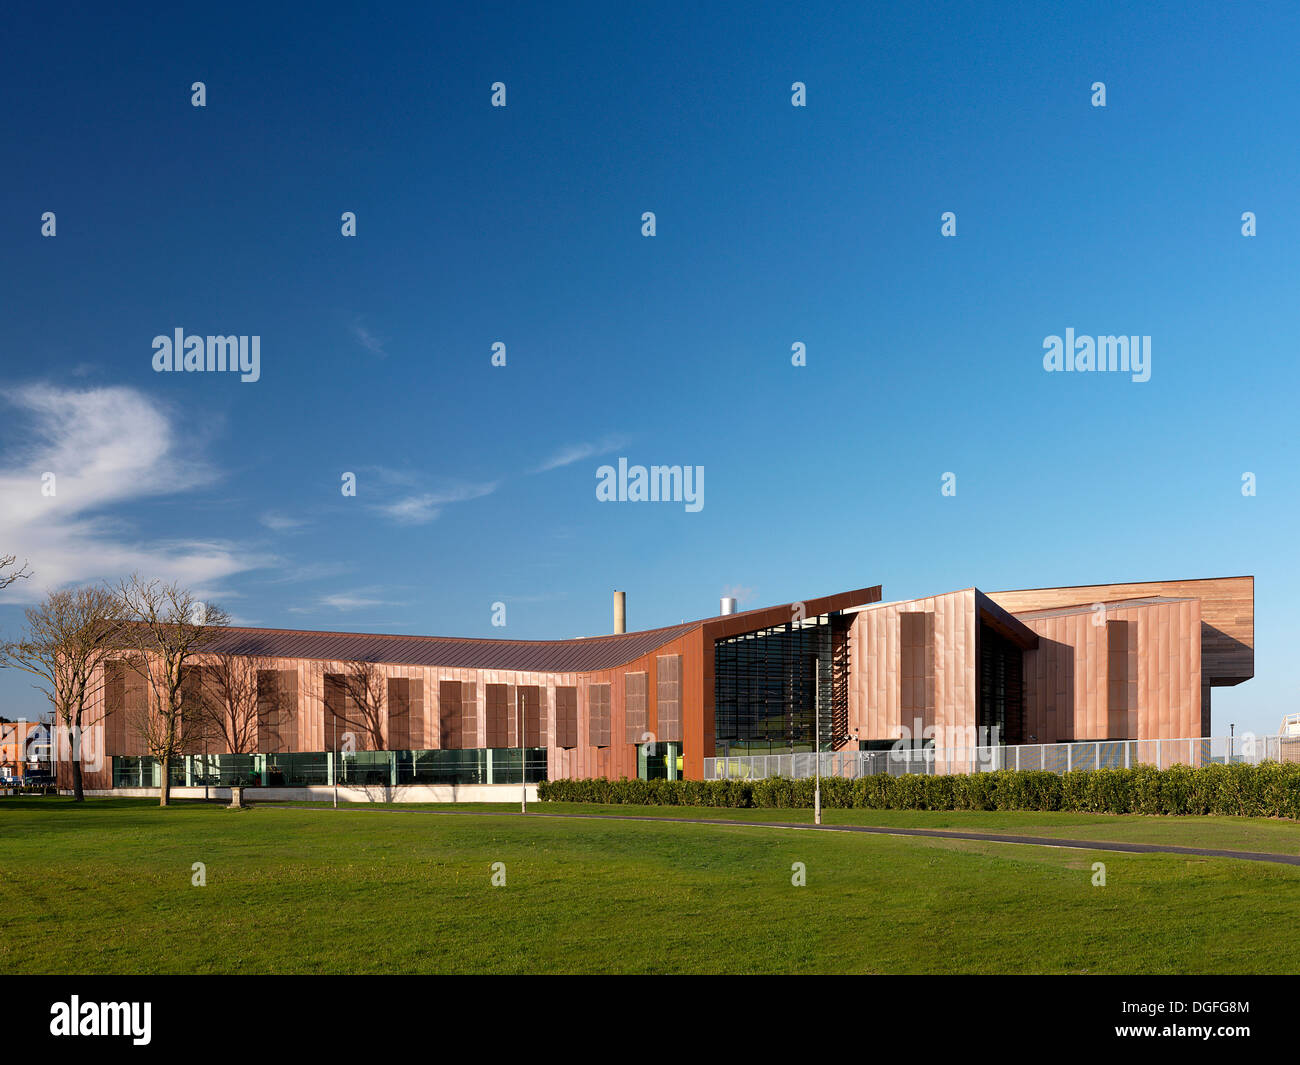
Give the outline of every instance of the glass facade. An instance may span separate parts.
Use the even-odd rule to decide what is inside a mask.
[[[1020,647],[987,626],[981,625],[979,630],[978,743],[991,745],[1006,744],[1017,745],[1024,742],[1023,683],[1023,652]]]
[[[112,757],[112,778],[114,788],[155,788],[161,785],[157,761],[147,757]]]
[[[521,773],[529,784],[547,779],[547,752],[545,747],[527,748],[522,754],[518,747],[459,750],[424,750],[332,752],[303,752],[263,755],[190,755],[174,758],[169,765],[169,779],[172,786],[209,787],[239,785],[243,786],[295,787],[317,785],[365,785],[508,784],[521,784]],[[150,757],[113,757],[113,787],[159,787],[158,763]]]
[[[331,782],[331,755],[325,752],[304,752],[267,755],[265,785],[273,787],[283,787],[323,785]]]
[[[637,744],[638,777],[643,780],[652,780],[656,779],[675,780],[682,779],[683,762],[682,747],[681,743],[660,741],[654,744]]]
[[[823,615],[715,641],[715,745],[718,756],[812,751],[819,730],[822,750],[830,750],[843,738],[836,733],[847,726],[847,663],[842,636],[848,625],[837,615]]]
[[[521,750],[515,747],[456,750],[397,751],[398,784],[521,784],[520,766]],[[545,747],[524,748],[524,778],[529,784],[547,779],[547,753]]]

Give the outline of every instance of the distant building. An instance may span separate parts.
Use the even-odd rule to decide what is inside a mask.
[[[23,779],[33,775],[48,773],[50,765],[50,731],[43,722],[15,721],[0,721],[0,779]]]

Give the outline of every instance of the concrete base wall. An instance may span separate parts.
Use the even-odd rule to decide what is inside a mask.
[[[521,796],[521,785],[470,785],[348,786],[340,785],[337,792],[340,803],[388,802],[393,803],[519,803]],[[244,802],[304,801],[333,802],[335,791],[331,786],[306,786],[275,788],[243,788]],[[171,797],[178,799],[211,799],[229,802],[231,794],[230,787],[190,787],[176,786],[171,789]],[[119,788],[110,790],[85,790],[87,796],[158,798],[158,788]],[[529,802],[537,802],[537,786],[531,783],[526,789]]]

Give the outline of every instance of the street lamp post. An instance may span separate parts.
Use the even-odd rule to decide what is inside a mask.
[[[1231,764],[1235,756],[1235,723],[1230,723],[1230,745],[1228,763]]]
[[[339,754],[337,740],[337,714],[331,714],[333,726],[333,756],[332,760],[333,796],[333,805],[336,810],[338,806],[338,786]]]
[[[814,699],[815,741],[814,757],[815,765],[814,816],[814,825],[821,825],[820,763],[820,715],[819,711],[820,679],[820,674],[815,672]]]
[[[524,727],[523,701],[521,695],[517,694],[518,708],[518,722],[521,759],[521,814],[527,814],[526,774],[526,761]]]

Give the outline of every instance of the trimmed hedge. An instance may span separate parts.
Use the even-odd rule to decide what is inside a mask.
[[[1123,814],[1260,816],[1300,819],[1300,764],[1266,762],[1256,765],[1209,765],[1197,768],[1179,765],[1161,771],[1150,766],[1057,773],[1042,771],[1001,771],[963,775],[875,775],[856,779],[830,778],[822,779],[822,805],[827,808],[950,810],[1063,811]],[[812,808],[814,780],[773,777],[755,780],[689,781],[606,779],[542,781],[537,793],[542,801],[731,808]]]

